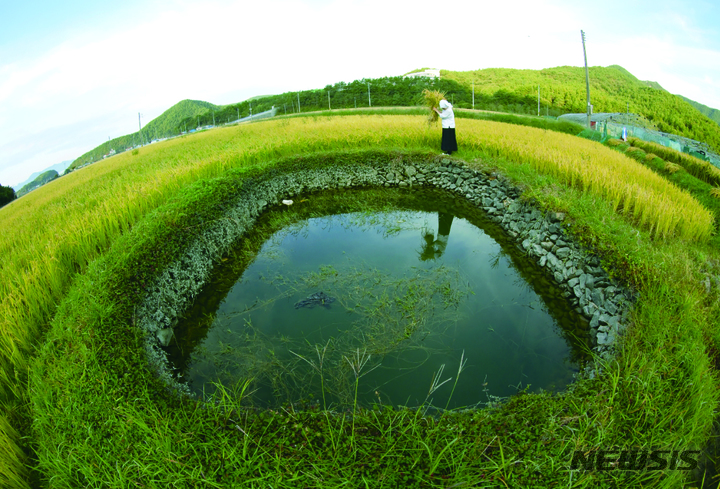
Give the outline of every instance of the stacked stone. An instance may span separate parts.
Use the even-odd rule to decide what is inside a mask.
[[[550,212],[545,215],[529,203],[520,199],[520,191],[496,174],[488,175],[465,167],[451,159],[445,157],[441,162],[421,165],[404,162],[392,162],[383,166],[334,166],[273,176],[269,178],[244,182],[234,204],[228,206],[223,217],[214,221],[178,259],[158,276],[148,295],[137,308],[137,324],[147,332],[146,349],[149,361],[170,387],[187,394],[187,386],[172,378],[166,354],[160,347],[169,345],[178,318],[189,306],[209,276],[215,264],[238,238],[254,225],[256,219],[266,208],[304,192],[353,187],[393,187],[433,186],[458,194],[481,208],[518,243],[519,247],[534,259],[562,288],[564,297],[589,321],[595,348],[602,356],[609,357],[616,340],[624,331],[632,298],[630,292],[614,283],[600,265],[598,258],[589,255],[567,235],[562,225],[565,217],[562,213]]]
[[[603,353],[611,350],[618,336],[622,334],[628,321],[628,307],[632,301],[632,294],[612,281],[606,272],[601,268],[599,259],[588,254],[568,236],[562,225],[566,215],[558,212],[550,212],[544,215],[530,204],[519,199],[520,191],[497,175],[488,175],[459,166],[445,158],[442,165],[426,169],[423,173],[413,172],[413,176],[420,174],[424,181],[443,189],[459,193],[480,207],[512,237],[518,241],[522,250],[535,259],[563,289],[563,295],[589,322],[596,351]]]

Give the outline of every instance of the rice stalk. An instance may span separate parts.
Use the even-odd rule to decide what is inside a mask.
[[[445,92],[434,90],[424,89],[422,93],[422,97],[423,105],[427,106],[429,110],[428,120],[428,124],[432,124],[438,121],[439,117],[438,113],[433,109],[438,107],[441,100],[445,99]]]

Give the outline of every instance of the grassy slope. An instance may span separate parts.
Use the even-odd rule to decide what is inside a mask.
[[[572,67],[558,67],[544,70],[491,69],[463,72],[444,71],[442,81],[458,81],[461,85],[451,90],[457,107],[471,107],[471,82],[475,82],[477,108],[529,114],[536,114],[537,86],[541,85],[541,104],[543,108],[547,106],[552,115],[585,111],[585,87],[584,70]],[[630,110],[643,116],[651,121],[648,127],[706,142],[720,153],[720,130],[705,117],[698,118],[697,111],[687,104],[682,97],[671,95],[655,82],[641,81],[620,66],[591,67],[591,96],[596,112],[626,112],[626,101],[631,103]],[[184,100],[147,124],[144,133],[153,137],[174,134],[180,121],[188,117],[194,118],[215,110],[219,121],[234,120],[236,109],[243,116],[248,115],[248,102],[257,102],[256,111],[269,109],[271,104],[280,107],[294,99],[296,93],[286,93],[275,96],[257,96],[238,104],[216,106],[207,102]],[[100,145],[73,162],[71,170],[90,161],[97,161],[112,148],[120,150],[140,142],[136,132]],[[306,96],[304,92],[303,108],[313,110],[326,109],[324,96]],[[410,98],[388,96],[380,105],[415,105],[414,95]],[[392,92],[394,87],[378,80],[376,87]],[[202,124],[209,124],[213,120],[208,116]],[[335,85],[336,93],[345,88]],[[706,111],[694,106],[706,115]]]
[[[357,439],[338,419],[308,415],[307,427],[333,441],[331,453],[326,443],[310,443],[305,451],[259,450],[268,441],[303,436],[294,418],[290,432],[282,427],[290,418],[277,417],[264,431],[255,416],[246,418],[237,426],[258,434],[250,438],[235,430],[217,430],[230,419],[221,411],[177,411],[175,402],[158,395],[157,387],[142,369],[128,369],[128,363],[142,363],[127,322],[128,304],[120,298],[123,286],[102,271],[103,263],[116,270],[153,274],[137,256],[157,256],[156,242],[173,244],[165,222],[184,227],[209,204],[221,201],[228,184],[192,186],[176,192],[198,178],[222,174],[226,167],[252,167],[263,160],[288,154],[353,147],[432,148],[438,144],[434,133],[410,138],[387,117],[373,124],[389,125],[389,135],[359,134],[351,128],[338,134],[334,142],[325,140],[329,128],[320,118],[307,123],[298,139],[268,144],[260,140],[262,124],[201,135],[145,149],[139,156],[121,155],[75,175],[97,191],[112,182],[131,186],[111,189],[138,209],[114,210],[124,223],[135,222],[155,206],[177,197],[151,219],[144,220],[81,280],[110,280],[107,288],[78,286],[67,298],[34,371],[35,427],[44,471],[57,477],[52,484],[116,481],[121,477],[162,483],[172,480],[204,480],[210,473],[232,479],[247,476],[248,466],[226,457],[238,443],[250,450],[234,456],[267,470],[254,475],[264,481],[305,477],[339,475],[351,481],[365,471],[377,478],[379,471],[402,475],[416,462],[418,453],[428,453],[430,464],[419,471],[428,482],[435,472],[464,480],[480,476],[471,462],[488,455],[484,473],[498,484],[505,480],[531,483],[538,470],[547,476],[559,477],[550,464],[565,467],[572,447],[698,445],[706,434],[715,392],[705,346],[718,344],[706,318],[718,318],[717,307],[696,280],[718,250],[677,240],[655,241],[612,211],[614,205],[522,162],[521,154],[508,157],[485,145],[468,145],[461,155],[476,167],[496,166],[527,187],[526,196],[538,199],[543,205],[568,212],[582,238],[602,252],[608,265],[640,286],[643,293],[637,312],[635,333],[628,338],[628,351],[617,365],[609,365],[601,381],[581,383],[575,393],[557,398],[522,395],[500,411],[447,419],[437,425],[412,419],[412,413],[382,414],[364,413],[358,423]],[[376,448],[387,462],[384,467],[347,457],[372,455]],[[597,477],[626,477],[626,473],[578,475],[585,486],[597,483]],[[105,249],[128,224],[116,225],[99,249]],[[291,464],[289,474],[273,468],[275,459]],[[106,230],[91,227],[89,245],[94,243]],[[453,427],[473,436],[447,438]],[[302,463],[308,459],[327,461],[314,468]],[[87,210],[109,211],[95,200]],[[398,432],[389,429],[390,424],[399,427],[403,443],[397,444]],[[105,437],[121,432],[121,438],[110,444]],[[306,164],[322,164],[322,159],[308,158]],[[374,442],[363,433],[378,432]],[[69,182],[68,193],[82,182]],[[75,451],[56,450],[65,443]],[[677,478],[673,473],[649,476]],[[119,371],[131,373],[130,378],[114,374]],[[213,460],[202,453],[222,454]],[[145,182],[137,188],[127,180]],[[64,297],[66,284],[57,292]],[[129,398],[146,400],[131,404]]]
[[[25,194],[37,186],[41,186],[58,177],[58,172],[54,170],[49,170],[39,175],[29,183],[25,185],[17,192],[17,197],[21,196]]]
[[[621,67],[589,67],[591,99],[595,112],[626,112],[626,103],[630,102],[630,111],[642,115],[657,125],[660,130],[708,143],[716,151],[720,151],[720,127],[704,115],[699,115],[696,109],[681,98],[662,89],[648,86]],[[586,104],[585,74],[583,68],[565,66],[540,70],[491,69],[461,72],[442,71],[442,76],[455,80],[467,86],[474,82],[476,94],[488,94],[507,93],[508,100],[516,100],[531,107],[537,103],[537,88],[541,87],[541,106],[547,105],[565,112],[584,113]]]
[[[720,125],[720,110],[712,108],[684,97],[685,96],[677,95],[694,107],[701,113]]]
[[[143,129],[143,137],[146,142],[156,136],[163,137],[174,134],[177,125],[181,120],[198,115],[218,107],[208,102],[186,99],[176,104],[148,123]],[[70,171],[86,163],[99,160],[112,149],[120,152],[141,142],[137,131],[103,143],[90,151],[75,159],[69,167]]]
[[[218,106],[208,102],[186,99],[176,104],[159,116],[148,123],[145,127],[152,136],[156,133],[161,136],[174,133],[178,123],[186,117],[192,117],[206,112],[209,110],[217,110]]]

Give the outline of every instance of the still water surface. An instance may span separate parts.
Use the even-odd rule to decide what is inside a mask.
[[[528,389],[560,390],[570,383],[584,357],[587,340],[587,323],[562,299],[561,292],[483,213],[439,192],[425,191],[347,191],[299,197],[291,207],[275,208],[262,216],[251,237],[243,241],[222,263],[176,330],[176,337],[169,350],[171,360],[195,393],[212,393],[214,381],[228,385],[251,377],[254,403],[265,406],[308,400],[335,406],[353,403],[356,384],[358,402],[416,406],[425,402],[442,408],[478,405]]]

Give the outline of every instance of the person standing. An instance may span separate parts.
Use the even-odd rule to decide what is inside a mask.
[[[444,154],[451,155],[453,152],[458,150],[455,131],[455,122],[453,109],[451,104],[446,99],[442,99],[439,104],[440,110],[436,107],[433,108],[438,114],[441,120],[442,128],[442,134],[441,149]]]

